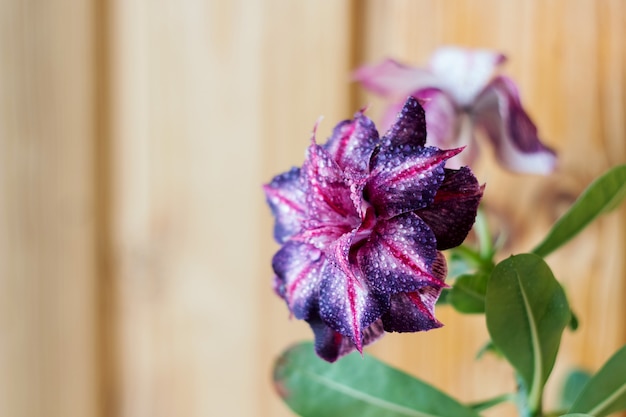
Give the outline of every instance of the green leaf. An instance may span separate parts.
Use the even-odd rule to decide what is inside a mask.
[[[479,350],[476,355],[476,359],[482,359],[482,358],[486,353],[490,353],[494,355],[499,359],[503,358],[503,355],[493,343],[490,339],[489,341],[484,344]]]
[[[503,394],[497,397],[482,401],[470,404],[467,405],[478,412],[483,411],[505,402],[510,401],[516,401],[516,394],[508,394]]]
[[[571,318],[569,324],[568,322],[568,327],[569,327],[571,331],[575,331],[579,328],[579,324],[580,324],[577,316],[572,310],[571,313]]]
[[[626,410],[626,345],[613,355],[597,374],[596,373],[585,386],[569,412],[587,413],[597,417],[605,416],[617,411]]]
[[[468,314],[477,313],[484,313],[485,307],[485,296],[489,275],[486,273],[479,272],[474,275],[464,275],[458,278],[454,283],[448,295],[447,301],[459,312]]]
[[[578,369],[570,371],[566,378],[563,386],[559,403],[559,409],[566,410],[570,409],[579,395],[583,388],[591,378],[591,376],[588,372]]]
[[[579,197],[569,210],[557,221],[543,241],[532,251],[543,258],[570,240],[598,216],[618,206],[626,194],[626,164],[612,168],[592,183]]]
[[[508,258],[497,265],[494,269],[488,284],[486,296],[486,315],[487,327],[493,342],[517,371],[525,384],[528,395],[528,405],[532,414],[540,409],[543,387],[553,367],[563,331],[570,319],[570,312],[565,293],[542,258],[532,254],[523,254]]]
[[[333,364],[327,363],[316,356],[312,343],[302,343],[289,349],[278,359],[274,371],[274,380],[277,391],[292,410],[303,417],[447,417],[451,416],[464,417],[479,417],[477,413],[433,387],[407,374],[393,368],[368,355],[361,356],[357,353],[350,354]]]
[[[578,413],[572,413],[570,414],[566,414],[559,416],[562,417],[595,417],[591,415],[590,414]]]
[[[447,279],[454,279],[465,274],[471,273],[476,270],[479,265],[480,260],[477,253],[463,245],[449,250],[448,268]]]

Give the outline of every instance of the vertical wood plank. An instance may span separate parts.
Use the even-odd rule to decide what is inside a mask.
[[[259,169],[259,79],[253,71],[258,61],[260,2],[178,2],[116,1],[113,7],[112,135],[114,256],[116,263],[117,320],[120,364],[120,416],[163,416],[254,415],[256,403],[250,400],[255,394],[257,375],[252,347],[257,343],[254,320],[257,303],[255,290],[257,218],[249,212],[261,195],[253,192]]]
[[[559,151],[559,171],[549,177],[517,176],[503,171],[492,162],[489,152],[482,153],[486,159],[477,169],[480,178],[487,182],[485,201],[501,218],[514,241],[504,249],[509,253],[530,250],[551,224],[593,178],[612,165],[626,161],[625,145],[626,81],[624,44],[626,11],[619,1],[553,1],[503,2],[486,0],[445,2],[396,0],[387,2],[367,1],[361,58],[363,62],[374,62],[388,56],[413,64],[424,64],[436,47],[446,44],[491,48],[505,52],[510,58],[505,70],[518,81],[524,103],[539,126],[545,141]],[[621,258],[625,245],[626,211],[622,210],[601,219],[575,241],[548,259],[557,276],[566,286],[574,308],[582,321],[582,328],[575,334],[566,333],[559,362],[549,391],[553,394],[566,368],[576,364],[596,370],[626,339],[626,330],[618,318],[626,314],[622,301],[626,288],[626,262]],[[437,333],[383,340],[375,351],[392,362],[421,376],[467,400],[475,400],[501,392],[511,379],[507,369],[496,364],[473,363],[471,357],[486,339],[483,322],[440,309],[447,327]],[[363,100],[372,99],[382,111],[382,101],[364,94]],[[416,357],[430,357],[428,363],[420,362]]]
[[[270,370],[275,357],[288,341],[309,333],[296,331],[282,302],[271,293],[271,254],[276,248],[271,241],[271,223],[260,185],[293,164],[300,164],[312,127],[321,113],[329,118],[319,130],[322,140],[335,122],[348,116],[350,49],[349,2],[296,3],[289,1],[148,2],[139,0],[114,2],[112,13],[112,120],[113,248],[116,282],[120,400],[119,416],[290,415],[272,391]]]
[[[95,103],[93,56],[92,2],[75,2],[63,0],[44,2],[8,0],[0,3],[0,323],[0,415],[22,417],[79,417],[97,415],[98,389],[96,346],[96,290],[97,268],[96,237],[94,233],[95,175],[94,169]]]

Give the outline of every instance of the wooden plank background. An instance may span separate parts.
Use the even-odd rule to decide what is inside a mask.
[[[317,137],[325,138],[335,123],[369,102],[374,119],[381,113],[384,104],[350,82],[350,71],[359,65],[390,57],[422,65],[437,46],[451,44],[499,49],[510,57],[505,70],[518,82],[523,100],[548,144],[559,150],[559,171],[550,177],[516,176],[497,168],[487,151],[477,172],[487,184],[486,201],[515,240],[502,255],[528,250],[590,180],[610,166],[626,161],[626,4],[619,0],[498,1],[494,0],[321,0],[314,2],[287,0],[159,0],[21,1],[0,1],[0,345],[0,417],[119,417],[291,416],[272,391],[270,376],[272,360],[291,342],[311,337],[305,323],[289,320],[285,305],[272,294],[270,259],[277,247],[271,239],[271,218],[259,186],[277,173],[301,163],[312,126],[320,115],[325,115]],[[581,319],[581,331],[566,334],[550,391],[550,401],[564,372],[574,363],[594,370],[626,341],[625,315],[626,277],[626,209],[607,215],[549,261]],[[513,387],[509,369],[491,357],[475,362],[472,357],[486,339],[483,320],[438,309],[446,328],[425,334],[385,336],[370,352],[466,400],[477,400]],[[500,408],[487,415],[512,415],[510,409]]]

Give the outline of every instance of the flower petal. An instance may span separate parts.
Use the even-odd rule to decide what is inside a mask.
[[[382,318],[384,329],[390,332],[412,332],[429,330],[443,326],[434,316],[434,311],[437,300],[441,294],[442,286],[437,284],[430,286],[425,286],[415,291],[395,294],[391,296],[390,307]],[[446,260],[444,256],[441,252],[437,252],[437,256],[432,266],[432,271],[437,280],[443,284],[447,273]]]
[[[430,67],[432,71],[439,79],[439,85],[430,85],[442,89],[453,96],[461,107],[470,105],[487,85],[491,79],[497,67],[507,59],[503,54],[493,51],[482,49],[470,49],[455,47],[444,47],[437,50],[433,55],[430,61]]]
[[[339,358],[355,350],[356,347],[350,338],[346,337],[335,331],[328,326],[318,317],[307,320],[314,333],[315,339],[315,349],[317,354],[323,359],[329,362],[334,362]],[[367,328],[363,330],[363,347],[372,343],[384,334],[382,320],[378,320]]]
[[[405,66],[391,59],[388,59],[378,64],[369,66],[362,66],[353,74],[353,78],[358,81],[367,89],[378,94],[394,98],[405,98],[413,92],[427,85],[433,85],[437,80],[427,69]]]
[[[407,213],[377,224],[367,242],[358,250],[357,259],[359,266],[363,272],[370,288],[379,293],[386,294],[391,294],[416,291],[427,286],[445,286],[440,273],[432,268],[437,267],[438,253],[436,248],[437,242],[434,234],[427,224],[414,213]]]
[[[500,163],[512,171],[529,173],[548,174],[554,170],[556,163],[556,157],[554,151],[542,144],[538,136],[536,127],[522,107],[518,92],[513,81],[506,77],[497,77],[477,100],[475,108],[475,118],[477,125],[483,128],[492,142],[496,150],[496,156]]]
[[[370,156],[379,139],[379,135],[373,122],[360,111],[355,116],[353,120],[347,120],[340,123],[335,127],[331,136],[328,140],[324,147],[329,154],[333,157],[341,169],[345,170],[348,169],[355,172],[366,173]]]
[[[382,320],[385,332],[412,332],[423,331],[441,327],[442,323],[437,320],[434,315],[434,306],[441,292],[441,288],[433,287],[424,287],[418,291],[409,293],[401,293],[392,295],[390,309],[383,316]]]
[[[427,144],[445,149],[450,148],[464,147],[464,151],[451,159],[445,164],[449,168],[458,168],[468,165],[472,165],[479,155],[479,148],[474,137],[473,123],[468,113],[457,106],[452,97],[441,89],[427,88],[414,93],[423,105],[426,114],[427,134]]]
[[[289,241],[275,254],[272,264],[276,276],[274,282],[275,291],[286,301],[290,310],[297,319],[308,319],[313,309],[317,308],[317,293],[316,289],[320,281],[322,267],[325,259],[322,252],[313,246],[304,243]]]
[[[292,236],[296,234],[301,230],[303,221],[306,214],[305,197],[300,180],[300,168],[293,168],[289,171],[281,174],[274,177],[270,183],[263,186],[267,201],[275,218],[274,237],[278,243],[284,243]]]
[[[368,287],[366,281],[357,265],[349,261],[352,240],[355,232],[343,236],[335,243],[333,251],[322,270],[322,280],[320,285],[319,302],[320,316],[325,323],[337,332],[350,338],[357,350],[362,351],[364,336],[364,330],[377,320],[388,307],[388,296],[373,293]]]
[[[386,142],[388,146],[402,146],[406,145],[415,146],[424,146],[426,139],[426,124],[425,113],[423,108],[415,97],[409,96],[404,105],[398,114],[394,123],[387,132],[382,140],[383,146]]]
[[[464,240],[474,224],[478,206],[483,193],[483,189],[469,168],[464,167],[459,170],[445,170],[445,178],[434,199],[433,203],[424,209],[416,212],[428,225],[436,237],[438,250],[444,250],[460,245]]]
[[[378,217],[389,218],[399,214],[424,208],[432,202],[435,195],[444,178],[444,165],[446,160],[459,153],[462,149],[447,150],[443,151],[437,148],[406,145],[400,146],[392,146],[387,139],[375,152],[370,163],[371,173],[365,188],[365,198],[375,207]]]
[[[312,244],[321,249],[325,249],[340,236],[349,232],[360,224],[360,213],[355,204],[349,191],[349,180],[328,152],[322,147],[314,143],[308,148],[307,157],[302,168],[303,185],[308,218],[302,223],[305,230],[295,238]]]

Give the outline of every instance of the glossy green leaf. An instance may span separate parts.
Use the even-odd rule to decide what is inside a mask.
[[[553,367],[563,331],[570,319],[570,312],[565,293],[542,258],[532,254],[523,254],[508,258],[497,265],[493,271],[487,287],[486,302],[486,318],[488,330],[493,342],[507,359],[515,368],[525,384],[528,394],[528,403],[531,411],[536,411],[540,406],[543,387]]]
[[[590,185],[563,216],[556,222],[546,237],[532,252],[538,255],[544,257],[567,242],[582,230],[599,215],[616,207],[626,195],[626,165],[620,165],[609,170]]]
[[[566,377],[565,382],[562,388],[559,404],[559,408],[563,410],[569,410],[582,390],[591,378],[591,376],[588,372],[578,369],[574,370],[570,371]]]
[[[459,312],[468,314],[477,313],[484,313],[485,307],[485,296],[489,274],[479,272],[473,275],[464,275],[458,278],[454,283],[448,295],[447,301]]]
[[[362,357],[357,353],[350,354],[333,364],[328,363],[315,356],[313,343],[302,343],[287,350],[277,361],[274,371],[274,382],[277,391],[290,408],[303,417],[479,417],[477,413],[433,387],[407,374],[393,368],[368,355]]]
[[[597,417],[605,416],[616,411],[626,410],[626,346],[624,346],[618,352],[614,354],[598,373],[594,375],[591,379],[585,386],[569,411],[572,412],[587,413]]]

